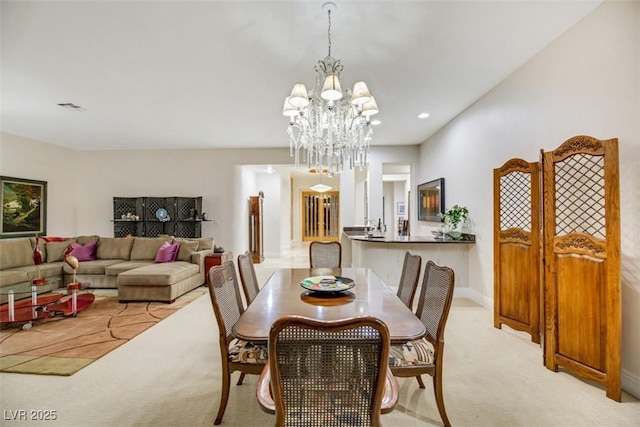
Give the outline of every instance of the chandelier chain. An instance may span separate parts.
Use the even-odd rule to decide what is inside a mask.
[[[329,8],[328,13],[328,56],[331,56],[331,11]]]

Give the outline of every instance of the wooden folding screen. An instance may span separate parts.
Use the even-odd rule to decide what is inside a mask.
[[[511,159],[498,169],[494,169],[494,326],[499,329],[503,324],[515,329],[529,333],[533,342],[540,343],[540,221],[539,164],[527,162],[521,159]]]
[[[543,239],[545,266],[544,275],[545,332],[544,337],[544,360],[547,368],[556,371],[560,365],[575,374],[605,384],[608,398],[621,401],[620,366],[621,324],[619,189],[618,139],[602,141],[588,136],[578,136],[568,140],[555,150],[543,154],[543,200],[544,212]]]

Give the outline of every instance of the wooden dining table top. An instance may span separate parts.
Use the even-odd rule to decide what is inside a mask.
[[[267,343],[270,328],[275,320],[286,315],[298,315],[320,320],[336,320],[365,315],[377,317],[387,324],[392,342],[400,343],[421,338],[427,333],[424,325],[402,302],[385,282],[370,269],[363,268],[321,269],[294,268],[278,270],[272,275],[234,326],[232,332],[236,338],[259,343]],[[301,281],[308,277],[325,275],[340,276],[354,280],[356,285],[348,290],[335,294],[311,292],[300,285]]]

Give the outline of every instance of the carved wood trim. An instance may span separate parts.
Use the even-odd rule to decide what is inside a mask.
[[[564,236],[555,238],[555,252],[559,254],[580,254],[589,255],[596,258],[603,259],[607,259],[607,253],[606,243],[602,243],[586,234],[580,233],[574,233]]]
[[[500,240],[505,241],[517,243],[521,243],[529,245],[531,244],[531,233],[518,228],[510,228],[505,230],[501,230],[500,235]]]
[[[552,152],[554,163],[565,159],[570,156],[578,153],[596,155],[604,155],[604,144],[606,141],[597,139],[589,136],[581,135],[570,138],[566,141],[558,148]]]
[[[506,175],[512,172],[518,171],[528,173],[530,173],[531,166],[530,163],[522,159],[517,158],[513,158],[504,163],[498,170],[500,175]]]

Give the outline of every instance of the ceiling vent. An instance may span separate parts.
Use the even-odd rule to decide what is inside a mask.
[[[88,111],[83,107],[82,107],[73,103],[59,103],[57,105],[69,110],[80,112]]]

